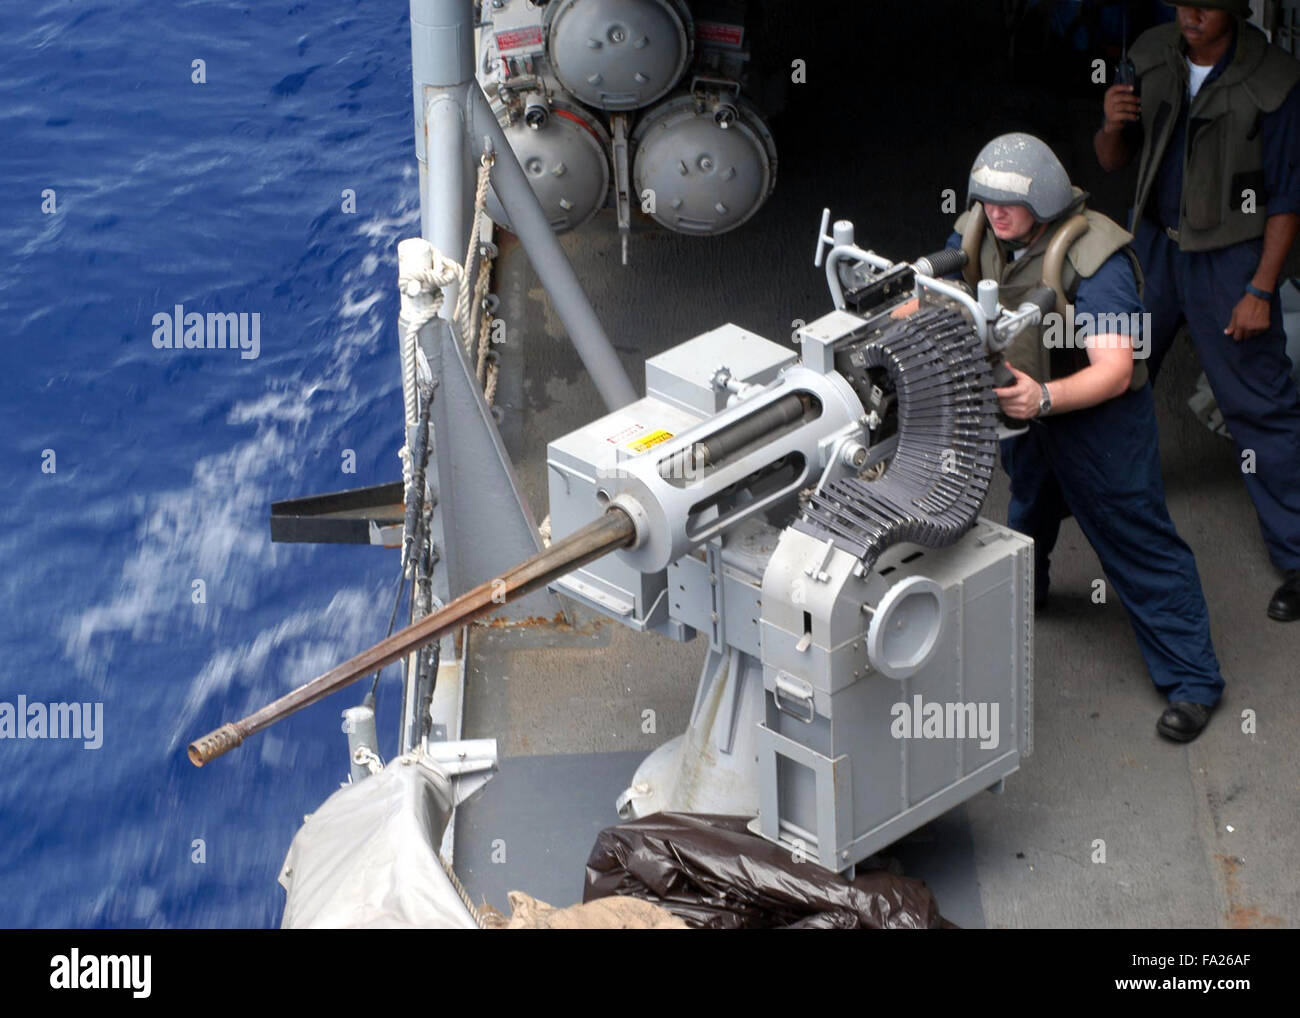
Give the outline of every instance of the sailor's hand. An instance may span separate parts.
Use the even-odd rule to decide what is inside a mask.
[[[1129,123],[1139,121],[1141,113],[1141,101],[1132,84],[1117,84],[1111,86],[1105,93],[1103,105],[1105,121],[1103,127],[1104,131],[1111,134],[1119,132]]]
[[[1246,293],[1234,308],[1230,321],[1224,332],[1238,342],[1263,334],[1270,326],[1270,302]]]
[[[1015,383],[1009,387],[995,389],[1003,413],[1008,417],[1019,420],[1028,420],[1038,416],[1041,401],[1042,389],[1039,383],[1023,372],[1008,364],[1009,368],[1015,377]]]

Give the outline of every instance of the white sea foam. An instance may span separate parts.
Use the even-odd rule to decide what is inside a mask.
[[[370,218],[357,224],[358,247],[368,249],[344,276],[332,313],[321,315],[320,335],[333,334],[328,354],[303,360],[295,378],[268,379],[265,392],[237,401],[225,417],[228,425],[256,428],[254,435],[195,462],[189,484],[178,489],[114,499],[115,516],[127,513],[136,520],[135,550],[124,563],[115,595],[103,602],[87,606],[64,625],[65,652],[81,674],[102,687],[108,678],[117,639],[165,640],[175,619],[219,632],[232,609],[255,605],[260,582],[277,558],[262,516],[269,501],[293,489],[305,430],[312,424],[325,433],[356,414],[374,395],[357,393],[352,370],[361,354],[389,338],[396,325],[380,312],[389,284],[375,276],[383,252],[418,226],[418,209],[410,208],[396,216]],[[239,707],[257,705],[266,692],[265,670],[274,652],[290,661],[275,680],[277,687],[304,681],[336,664],[340,656],[361,648],[375,636],[372,592],[345,587],[324,608],[285,606],[285,619],[236,644],[222,646],[198,668],[172,730],[173,751],[210,698],[230,695],[233,688],[248,690]],[[200,612],[191,601],[192,582],[202,577],[210,593]],[[393,418],[394,452],[401,443],[400,419]]]
[[[291,658],[276,681],[277,694],[308,680],[336,665],[342,657],[362,649],[376,637],[373,596],[358,588],[348,588],[337,592],[323,611],[315,608],[294,612],[249,640],[217,650],[195,677],[177,717],[168,749],[174,751],[193,734],[193,723],[206,703],[215,697],[230,699],[233,689],[243,689],[248,693],[243,702],[232,703],[232,711],[241,712],[261,706],[266,693],[266,676],[271,658],[284,647],[292,648]]]

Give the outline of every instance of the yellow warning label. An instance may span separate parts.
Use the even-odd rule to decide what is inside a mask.
[[[640,453],[671,439],[674,434],[661,429],[652,432],[627,444],[625,447],[634,452]]]

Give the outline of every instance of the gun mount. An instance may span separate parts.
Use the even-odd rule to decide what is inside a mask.
[[[965,253],[952,250],[898,265],[853,245],[853,225],[840,221],[827,236],[827,211],[817,241],[836,309],[797,330],[798,352],[729,324],[647,360],[645,396],[548,446],[552,546],[251,716],[192,743],[189,757],[201,766],[263,727],[542,584],[626,625],[683,640],[706,634],[708,649],[688,730],[650,754],[617,804],[624,818],[668,809],[756,816],[752,829],[840,872],[1013,772],[1031,750],[1032,542],[978,516],[990,483],[997,433],[990,359],[1033,314],[1001,307],[986,287],[976,297],[938,276],[962,267]]]

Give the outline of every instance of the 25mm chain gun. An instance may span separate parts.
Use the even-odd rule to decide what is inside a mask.
[[[757,834],[795,847],[830,870],[846,869],[1016,769],[1030,747],[1032,563],[1029,540],[978,517],[993,471],[996,410],[988,354],[1009,314],[936,277],[961,266],[959,251],[897,265],[853,245],[852,225],[842,222],[826,237],[826,214],[817,238],[836,309],[796,331],[797,352],[728,323],[647,360],[645,397],[549,444],[548,463],[552,546],[260,712],[205,736],[190,747],[191,760],[201,765],[265,726],[494,607],[489,590],[508,599],[542,584],[630,627],[685,641],[703,633],[709,644],[688,729],[649,755],[616,805],[624,818],[666,809],[751,815]],[[862,269],[846,293],[840,267]]]

